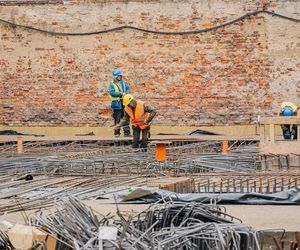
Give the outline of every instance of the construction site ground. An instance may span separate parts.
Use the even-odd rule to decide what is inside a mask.
[[[287,232],[289,242],[296,246],[294,234],[300,231],[300,210],[299,201],[288,194],[283,200],[275,198],[278,193],[297,189],[300,182],[300,155],[293,155],[292,159],[281,155],[263,155],[259,146],[260,136],[256,133],[244,134],[236,131],[217,135],[191,134],[155,134],[151,136],[150,143],[147,151],[131,149],[131,137],[115,138],[109,135],[109,128],[104,135],[65,135],[59,134],[33,135],[32,131],[21,130],[28,135],[0,135],[1,150],[0,155],[1,174],[0,179],[0,222],[7,221],[15,223],[28,223],[27,218],[40,212],[52,214],[60,198],[74,197],[97,213],[104,215],[114,215],[118,220],[117,206],[124,216],[134,216],[143,211],[148,211],[151,204],[132,203],[137,200],[129,200],[126,204],[118,198],[118,205],[113,201],[112,194],[120,199],[120,190],[131,194],[134,190],[151,188],[177,194],[207,195],[212,204],[220,201],[220,206],[225,208],[226,214],[241,220],[243,224],[248,225],[255,231],[271,232],[270,240],[264,242],[267,246],[274,247],[275,238],[279,242],[284,239],[276,232]],[[226,201],[222,205],[222,199],[209,198],[215,194],[243,195],[254,194],[241,200],[230,197],[234,203]],[[158,159],[158,144],[165,145],[166,159]],[[278,132],[274,138],[280,140],[281,136]],[[259,131],[252,126],[251,131]],[[163,202],[165,197],[161,195]]]

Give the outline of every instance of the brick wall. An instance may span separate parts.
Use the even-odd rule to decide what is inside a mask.
[[[0,22],[0,125],[71,126],[97,125],[106,126],[111,124],[110,104],[107,93],[107,86],[111,79],[111,71],[115,68],[121,68],[132,89],[133,95],[156,106],[159,110],[159,114],[155,121],[156,125],[207,125],[250,124],[259,115],[270,115],[277,111],[278,103],[287,99],[300,103],[300,28],[298,23],[264,14],[259,14],[220,29],[204,33],[179,36],[152,34],[128,29],[103,34],[83,36],[58,36],[12,27]],[[61,4],[25,5],[12,5],[0,6],[0,18],[20,24],[61,32],[84,32],[102,30],[124,25],[130,25],[146,29],[170,31],[183,31],[207,28],[236,18],[247,12],[261,9],[264,5],[278,13],[300,18],[300,2],[291,0],[265,1],[229,1],[223,0],[181,1],[65,1]]]

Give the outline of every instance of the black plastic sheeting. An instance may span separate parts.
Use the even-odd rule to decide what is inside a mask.
[[[204,130],[196,129],[198,130],[195,130],[191,132],[187,133],[187,135],[221,135],[213,132],[212,132]],[[159,133],[156,135],[180,135],[177,133]]]
[[[189,133],[187,134],[189,135],[221,135],[213,132],[212,132],[204,130],[203,130],[198,129],[193,131]]]
[[[18,131],[12,130],[2,130],[1,132],[0,130],[0,135],[25,135],[25,134],[17,132]]]
[[[14,136],[18,135],[31,136],[42,137],[46,135],[31,134],[26,134],[18,132],[14,130],[1,130],[0,133],[0,135],[10,135]]]
[[[221,204],[234,204],[257,205],[300,205],[300,188],[294,188],[288,190],[275,193],[271,194],[251,193],[221,193],[223,194],[215,193],[201,193],[179,194],[162,190],[151,190],[151,193],[149,193],[149,189],[142,189],[144,195],[135,195],[131,194],[123,198],[123,201],[134,203],[151,203],[156,202],[164,198],[164,200],[170,200],[182,202],[195,202]],[[140,192],[141,194],[141,189],[138,189],[133,192]]]
[[[93,131],[88,133],[82,134],[75,134],[75,136],[95,136],[94,132]]]

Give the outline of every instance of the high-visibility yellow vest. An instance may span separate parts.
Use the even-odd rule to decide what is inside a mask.
[[[113,85],[115,92],[120,92],[123,90],[120,90],[117,84],[113,82],[110,83]],[[111,101],[115,101],[116,100],[120,101],[120,97],[114,97],[110,95],[110,97]],[[125,86],[124,85],[126,84],[122,83],[123,87],[124,91],[125,90]]]
[[[133,108],[129,106],[126,106],[124,110],[130,117],[131,122],[133,126],[138,127],[141,129],[144,129],[150,126],[145,124],[149,116],[149,113],[145,113],[144,110],[144,102],[139,101],[138,100],[134,111],[133,113]]]

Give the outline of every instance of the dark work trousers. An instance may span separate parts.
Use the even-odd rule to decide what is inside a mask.
[[[121,110],[113,110],[113,113],[114,125],[116,125],[120,122],[124,115],[124,111],[123,109]],[[124,136],[130,136],[130,133],[129,120],[128,123],[123,126]],[[115,135],[120,135],[120,129],[116,130],[114,132]]]
[[[295,125],[290,126],[292,125],[285,124],[287,125],[282,125],[282,127],[283,135],[284,139],[290,140],[291,139],[296,140],[297,138],[297,126]],[[292,127],[292,130],[291,128]]]
[[[150,134],[150,127],[144,128],[146,129],[141,129],[138,127],[132,126],[133,134],[133,138],[132,147],[135,148],[147,148],[148,139]],[[140,134],[142,134],[141,144],[140,142]]]

